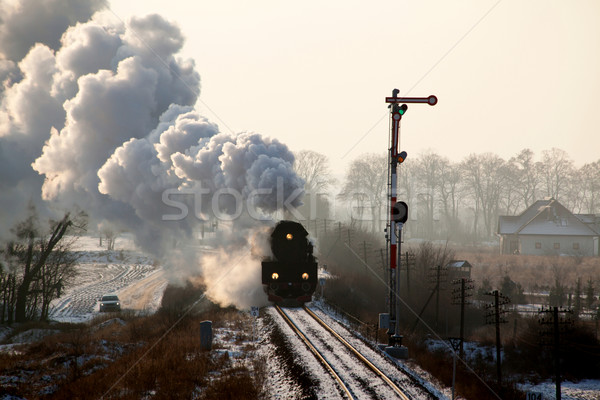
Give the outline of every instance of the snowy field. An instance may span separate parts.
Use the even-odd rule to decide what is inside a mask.
[[[51,303],[50,318],[62,322],[84,322],[96,316],[99,312],[98,299],[106,293],[114,293],[119,296],[123,310],[154,312],[160,305],[163,292],[167,282],[163,275],[163,270],[152,258],[137,251],[131,238],[127,236],[118,237],[115,242],[114,250],[109,251],[100,245],[98,237],[83,236],[77,241],[74,250],[78,252],[80,257],[77,268],[79,272],[74,284],[65,290],[61,297]]]

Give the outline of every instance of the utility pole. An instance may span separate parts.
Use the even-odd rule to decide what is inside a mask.
[[[390,325],[388,330],[389,340],[389,347],[385,349],[390,354],[396,357],[407,357],[407,351],[400,351],[402,338],[399,334],[399,282],[400,275],[398,266],[399,258],[402,226],[406,222],[408,215],[408,207],[406,203],[397,201],[397,165],[405,160],[408,154],[404,151],[399,152],[399,129],[400,121],[409,106],[399,103],[424,103],[432,106],[437,103],[437,99],[434,95],[426,98],[418,98],[398,97],[399,89],[393,89],[391,97],[386,97],[386,101],[389,105],[391,120],[390,145],[389,150],[388,197],[390,201],[390,210],[388,223],[386,229],[390,252],[390,282],[389,289]]]
[[[440,285],[440,281],[441,265],[438,265],[436,271],[437,269],[436,278],[437,285],[436,298],[436,307],[435,320],[436,330],[438,329],[439,321],[439,301],[440,289],[441,289]]]
[[[456,352],[461,345],[462,347],[462,341],[461,339],[453,338],[447,338],[448,341],[452,347],[453,351],[453,364],[452,385],[452,400],[455,400],[455,390],[456,370]]]
[[[460,284],[460,288],[456,289],[453,289],[453,304],[458,304],[461,306],[460,325],[460,344],[459,353],[461,360],[464,356],[464,325],[465,305],[468,303],[466,299],[472,296],[472,292],[471,291],[474,287],[472,279],[468,278],[462,278],[451,281],[454,284]]]
[[[410,298],[410,269],[411,265],[410,260],[408,257],[408,250],[406,253],[406,260],[404,263],[406,266],[406,297],[409,298]]]
[[[491,310],[486,313],[486,324],[495,324],[496,334],[496,352],[497,374],[498,385],[501,387],[502,383],[501,358],[500,323],[507,323],[507,320],[502,316],[506,311],[500,307],[510,303],[510,299],[506,296],[502,295],[497,289],[492,292],[486,294],[494,297],[494,303],[485,305],[485,308]]]
[[[538,321],[540,325],[550,328],[541,330],[542,340],[542,345],[552,345],[554,358],[555,370],[556,392],[556,400],[561,400],[561,385],[560,362],[560,333],[564,333],[566,326],[573,324],[573,317],[572,319],[573,310],[561,310],[557,307],[552,307],[548,310],[543,308],[537,313],[542,315]],[[544,336],[551,336],[552,338],[549,343],[544,340]],[[571,314],[571,317],[563,316],[566,314]],[[564,314],[561,319],[560,314]]]
[[[435,306],[435,325],[436,331],[439,331],[439,305],[440,291],[446,289],[441,283],[446,283],[447,275],[447,268],[437,265],[439,266],[430,268],[429,278],[431,282],[435,282],[434,290],[436,295]]]

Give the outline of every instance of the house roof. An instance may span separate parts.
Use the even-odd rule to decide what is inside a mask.
[[[543,200],[538,200],[522,213],[517,216],[500,216],[498,226],[498,234],[503,235],[517,234],[526,235],[544,235],[579,236],[598,236],[598,233],[554,199],[550,198]]]
[[[465,267],[468,268],[472,268],[471,264],[468,261],[464,260],[452,260],[445,266],[448,268],[461,268]]]

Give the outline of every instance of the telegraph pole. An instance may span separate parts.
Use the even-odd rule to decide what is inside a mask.
[[[542,336],[550,336],[553,338],[548,341],[542,341],[542,345],[551,345],[553,349],[556,388],[555,389],[555,396],[556,400],[561,400],[561,382],[560,359],[560,334],[565,332],[565,328],[573,324],[572,313],[573,315],[573,310],[561,310],[557,307],[552,307],[548,309],[543,308],[537,313],[539,314],[546,315],[539,318],[539,324],[550,329],[542,329],[541,332]],[[571,314],[568,316],[565,314]]]
[[[460,288],[453,289],[453,304],[461,305],[460,324],[460,354],[461,360],[464,356],[464,332],[465,310],[465,305],[468,304],[467,298],[473,296],[471,291],[474,287],[472,279],[468,278],[460,278],[451,282],[454,284],[460,284]]]
[[[406,203],[397,201],[397,165],[405,160],[408,154],[404,151],[399,152],[399,129],[400,121],[409,106],[399,103],[424,103],[432,106],[437,103],[437,99],[434,95],[426,98],[398,97],[399,89],[394,89],[391,97],[386,97],[386,101],[389,105],[391,120],[390,144],[389,153],[388,197],[390,201],[390,210],[387,228],[390,254],[389,307],[390,325],[388,330],[389,342],[388,353],[398,358],[407,357],[407,350],[402,350],[401,342],[402,338],[399,334],[399,295],[398,290],[400,286],[399,281],[400,276],[398,263],[399,259],[398,255],[401,241],[401,230],[408,217],[408,207]]]
[[[501,356],[500,326],[501,323],[506,323],[507,321],[503,316],[506,312],[502,307],[510,302],[510,299],[506,296],[502,295],[497,289],[492,292],[486,293],[486,295],[494,296],[494,303],[485,305],[485,308],[491,311],[486,312],[486,324],[495,324],[496,336],[496,353],[497,375],[498,385],[502,386]]]
[[[434,289],[436,297],[435,304],[435,329],[439,331],[439,303],[440,291],[445,289],[441,283],[446,283],[448,269],[439,265],[438,266],[430,269],[430,281],[435,282]]]

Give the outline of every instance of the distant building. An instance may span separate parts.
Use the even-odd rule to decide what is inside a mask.
[[[588,214],[573,214],[552,197],[544,200],[538,200],[519,215],[513,216],[500,216],[498,223],[498,234],[500,238],[500,248],[501,254],[556,255],[589,256],[599,256],[600,217]]]
[[[446,269],[448,273],[448,280],[452,281],[456,279],[462,279],[460,278],[470,279],[472,266],[468,261],[464,260],[452,260],[446,265]]]

